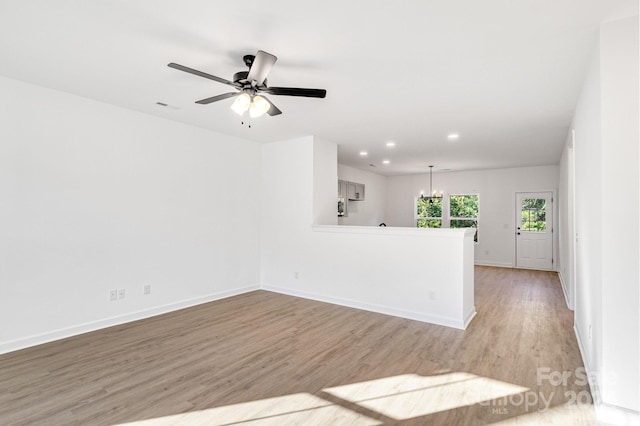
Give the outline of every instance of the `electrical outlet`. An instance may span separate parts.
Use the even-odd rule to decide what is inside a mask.
[[[299,279],[299,274],[298,272],[294,272],[294,277],[296,280]]]
[[[109,295],[109,301],[116,301],[118,297],[118,293],[117,290],[113,289],[115,290],[110,290]]]
[[[436,295],[435,291],[429,291],[429,299],[432,300],[436,300]]]
[[[589,324],[588,329],[588,339],[591,340],[592,340],[592,326],[593,325]]]
[[[118,290],[118,299],[124,299],[125,297],[125,289],[122,289]]]
[[[143,290],[143,294],[145,295],[149,295],[151,292],[151,285],[149,284],[145,284]]]

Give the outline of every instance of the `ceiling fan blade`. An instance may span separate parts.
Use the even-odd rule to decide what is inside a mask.
[[[267,112],[268,115],[273,116],[279,115],[282,114],[282,111],[274,105],[272,101],[271,101],[267,98],[263,96],[262,97],[270,104],[270,108]]]
[[[215,96],[197,101],[195,102],[198,104],[209,104],[218,101],[230,98],[236,96],[240,94],[240,92],[231,92],[227,93]]]
[[[258,51],[254,59],[248,74],[247,79],[250,82],[254,80],[256,81],[256,85],[259,86],[263,84],[263,83],[277,59],[277,57],[266,52],[262,51]]]
[[[321,98],[325,98],[326,94],[326,90],[322,89],[295,88],[285,87],[269,87],[262,90],[266,93],[274,95],[282,95],[291,96],[306,97]]]
[[[173,63],[169,63],[168,66],[175,69],[196,75],[202,77],[215,81],[235,87],[240,87],[240,85],[225,79],[194,69],[179,64]]]

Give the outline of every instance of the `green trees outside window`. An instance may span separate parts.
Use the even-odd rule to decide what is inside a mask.
[[[442,228],[442,198],[433,199],[431,198],[418,198],[417,203],[417,227],[422,228]]]
[[[478,230],[479,205],[478,195],[464,195],[451,195],[446,198],[430,199],[428,198],[424,199],[418,198],[416,206],[416,223],[417,227],[426,228],[439,228],[443,227],[458,228],[476,228],[476,232],[473,241],[478,242]],[[448,200],[448,209],[443,208],[443,201]]]
[[[450,207],[449,211],[450,223],[450,228],[476,228],[473,241],[478,242],[478,218],[479,214],[478,199],[478,195],[451,195],[449,198]]]
[[[532,232],[546,232],[546,199],[523,199],[521,208],[522,220],[522,230]]]

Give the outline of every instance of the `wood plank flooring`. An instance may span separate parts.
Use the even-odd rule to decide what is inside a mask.
[[[267,292],[257,291],[136,322],[86,334],[0,356],[0,425],[109,425],[132,423],[143,426],[173,424],[399,424],[470,425],[494,423],[507,424],[596,424],[587,386],[575,372],[582,364],[573,330],[573,313],[566,308],[556,273],[485,267],[476,267],[475,274],[477,316],[464,331]],[[562,372],[572,375],[559,384]]]

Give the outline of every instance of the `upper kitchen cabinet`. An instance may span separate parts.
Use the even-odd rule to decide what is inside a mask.
[[[340,180],[338,182],[338,216],[342,217],[346,217],[348,215],[347,206],[347,202],[348,182]]]
[[[366,185],[352,182],[348,182],[348,199],[351,201],[361,201],[365,199],[365,186]]]

